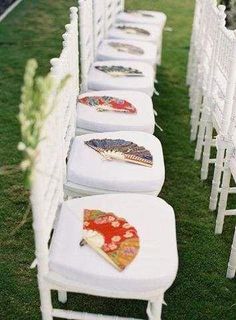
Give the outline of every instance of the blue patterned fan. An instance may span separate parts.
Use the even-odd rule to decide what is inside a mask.
[[[143,146],[139,146],[132,142],[121,139],[93,139],[85,142],[86,145],[100,153],[105,159],[110,160],[117,160],[129,162],[149,167],[153,166],[153,159],[152,155],[149,150],[145,149]]]

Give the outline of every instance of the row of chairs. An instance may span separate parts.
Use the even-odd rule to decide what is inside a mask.
[[[149,320],[160,320],[164,295],[175,279],[178,266],[178,259],[174,211],[165,201],[157,197],[163,186],[165,171],[161,142],[154,136],[154,120],[152,99],[156,74],[156,66],[161,60],[162,34],[166,19],[162,12],[146,11],[124,12],[123,1],[105,0],[79,0],[79,20],[76,7],[70,8],[70,21],[63,36],[63,49],[59,58],[51,59],[51,75],[57,84],[69,74],[70,78],[55,99],[55,92],[50,93],[55,101],[54,108],[46,120],[41,134],[42,138],[37,148],[37,157],[33,172],[33,180],[31,190],[31,199],[33,215],[36,252],[36,260],[33,265],[37,264],[42,316],[43,320],[51,320],[55,318],[94,320],[98,318],[124,320],[129,318],[91,314],[52,307],[51,294],[52,290],[58,291],[59,302],[67,302],[67,292],[73,292],[113,298],[147,300],[147,315]],[[121,273],[116,270],[87,246],[81,249],[79,245],[82,238],[83,210],[95,208],[107,212],[117,213],[135,226],[140,236],[141,245],[138,256],[128,268]],[[122,162],[105,161],[84,143],[87,140],[104,138],[128,140],[149,150],[153,157],[153,164],[151,168]],[[93,96],[100,97],[109,97],[130,102],[136,109],[136,114],[125,114],[117,112],[98,112],[95,108],[86,106],[80,101]],[[120,73],[122,68],[131,68],[140,71],[142,76],[125,76]],[[138,48],[139,54],[128,51],[119,44],[124,44]],[[104,72],[104,68],[112,67],[116,75]],[[78,44],[78,19],[80,42]]]
[[[201,172],[201,180],[207,180],[210,163],[214,165],[214,171],[209,206],[210,210],[217,210],[217,214],[215,230],[215,234],[221,234],[223,230],[224,220],[226,216],[236,215],[236,209],[232,210],[227,209],[227,201],[229,193],[236,193],[236,188],[230,186],[230,179],[236,180],[236,155],[235,150],[236,142],[235,137],[236,115],[236,31],[228,30],[225,25],[225,7],[221,5],[217,6],[216,0],[198,0],[196,2],[187,77],[187,83],[189,87],[191,118],[191,141],[196,140],[195,159],[202,161]],[[235,232],[227,273],[227,277],[232,278],[235,276],[236,266],[236,234]],[[212,158],[212,148],[216,151],[216,156]]]

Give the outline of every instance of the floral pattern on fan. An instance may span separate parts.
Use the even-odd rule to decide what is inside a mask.
[[[145,36],[150,36],[150,32],[142,28],[130,26],[124,25],[120,25],[122,26],[118,26],[115,28],[123,31],[128,34],[135,34]]]
[[[109,42],[108,45],[113,48],[120,52],[123,52],[134,55],[142,55],[144,54],[144,50],[141,48],[134,45],[129,44],[120,42]]]
[[[124,270],[134,259],[138,253],[140,246],[139,236],[136,229],[127,222],[124,218],[118,217],[113,213],[109,212],[108,213],[98,210],[94,210],[84,209],[83,234],[83,240],[81,241],[81,245],[86,243],[94,250],[102,256],[116,268],[120,271]]]
[[[148,167],[152,167],[153,163],[153,159],[152,155],[149,150],[145,149],[143,146],[139,146],[132,142],[121,139],[94,139],[83,142],[91,148],[98,152],[104,159],[109,160],[115,160],[128,162]]]
[[[126,67],[113,65],[110,66],[102,65],[100,66],[95,66],[96,69],[102,72],[109,74],[110,76],[117,77],[142,77],[144,76],[142,71],[140,71],[137,69],[135,69],[130,67]]]
[[[152,18],[154,18],[154,15],[150,14],[151,13],[147,13],[140,11],[131,10],[127,10],[124,12],[131,14],[139,16],[147,17]]]
[[[134,105],[129,102],[126,100],[120,99],[115,97],[105,96],[84,96],[86,97],[78,98],[77,102],[84,105],[88,106],[93,107],[98,111],[101,112],[106,111],[110,111],[126,113],[132,114],[137,113],[137,110]]]

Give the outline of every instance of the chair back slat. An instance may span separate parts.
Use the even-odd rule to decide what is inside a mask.
[[[93,18],[94,38],[94,56],[96,56],[98,48],[104,38],[105,32],[105,1],[103,0],[93,0]]]
[[[112,26],[114,22],[115,18],[115,11],[116,1],[110,0],[105,0],[105,36],[107,36],[109,30]]]
[[[115,0],[114,12],[115,16],[120,13],[124,11],[124,0]]]
[[[94,44],[93,21],[93,11],[92,0],[79,0],[79,25],[80,47],[80,57],[81,79],[81,89],[80,87],[82,93],[87,91],[88,74],[91,67],[94,61]]]

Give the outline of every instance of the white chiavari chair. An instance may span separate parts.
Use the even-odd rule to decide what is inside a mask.
[[[224,220],[226,216],[236,215],[236,210],[227,210],[227,202],[229,193],[235,193],[236,189],[230,186],[231,175],[235,182],[236,179],[236,172],[235,167],[236,169],[235,152],[236,148],[235,137],[235,126],[236,112],[235,103],[236,95],[234,95],[234,103],[231,115],[230,123],[227,134],[223,135],[219,135],[219,144],[220,150],[217,156],[217,160],[219,163],[221,173],[223,169],[223,174],[221,187],[220,189],[218,184],[218,186],[216,198],[219,191],[220,193],[217,216],[216,220],[215,233],[217,234],[221,234],[223,230]],[[218,159],[221,154],[223,150],[225,156],[224,163],[224,167],[222,163],[222,158]]]
[[[205,121],[206,115],[206,109],[204,105],[205,101],[204,100],[211,88],[211,83],[212,71],[214,67],[214,53],[215,44],[217,41],[217,32],[219,25],[225,23],[225,6],[219,6],[218,8],[215,0],[205,0],[204,6],[202,10],[201,28],[199,34],[199,38],[198,47],[196,51],[196,61],[194,73],[190,90],[190,109],[192,109],[191,120],[191,140],[193,141],[197,138],[197,143],[195,155],[195,159],[199,160],[201,153],[201,140],[204,133],[204,129],[201,123]]]
[[[136,194],[103,195],[63,201],[63,181],[66,151],[69,147],[68,141],[73,134],[67,128],[73,125],[75,105],[75,93],[78,88],[78,51],[76,30],[77,26],[77,9],[72,7],[70,16],[71,22],[66,28],[67,32],[63,35],[64,40],[62,53],[59,58],[51,61],[52,66],[51,71],[54,81],[60,83],[68,72],[72,72],[67,84],[60,92],[55,101],[54,108],[45,122],[37,152],[36,162],[33,171],[33,180],[31,188],[31,198],[37,267],[37,278],[40,297],[42,320],[50,320],[57,318],[93,320],[98,319],[135,320],[131,318],[109,316],[69,310],[64,308],[54,308],[51,299],[52,291],[58,291],[58,298],[61,303],[67,302],[67,292],[94,295],[111,298],[147,300],[147,315],[149,320],[160,320],[163,300],[165,291],[171,286],[176,276],[178,265],[178,260],[175,225],[175,219],[173,209],[161,199],[152,196]],[[135,226],[141,238],[141,248],[138,256],[125,272],[118,272],[87,246],[81,248],[79,244],[83,236],[83,214],[85,208],[98,208],[106,212],[117,212]],[[149,220],[147,216],[144,212],[148,212]],[[51,92],[53,97],[55,92]],[[71,52],[72,47],[75,51]]]
[[[81,61],[80,59],[81,68],[82,92],[86,92],[88,90],[124,90],[144,92],[150,96],[152,96],[154,92],[154,70],[152,66],[146,63],[137,61],[126,61],[120,60],[98,61],[94,62],[95,56],[94,58],[93,41],[93,16],[91,0],[79,0],[80,26],[80,43]],[[105,67],[115,67],[133,68],[142,74],[130,76],[117,76],[115,77],[105,72],[98,70],[98,68]]]
[[[201,174],[203,179],[208,176],[209,163],[215,162],[214,176],[213,174],[212,187],[210,201],[210,209],[215,210],[217,205],[218,195],[220,189],[220,185],[224,159],[227,146],[227,144],[230,140],[228,136],[229,134],[228,130],[229,126],[233,103],[233,99],[236,82],[236,33],[230,31],[223,27],[222,26],[219,42],[223,44],[219,46],[219,56],[216,61],[216,69],[218,69],[215,73],[215,78],[213,84],[213,93],[211,110],[211,114],[208,118],[207,122]],[[216,141],[217,152],[216,159],[210,159],[210,155],[212,142],[213,128],[218,135]]]
[[[107,10],[103,11],[107,1],[108,0],[86,0],[92,3],[88,5],[93,4],[93,16],[94,22],[93,26],[94,38],[94,45],[95,59],[99,61],[120,60],[124,60],[139,61],[151,64],[156,69],[157,51],[157,47],[154,43],[150,42],[141,42],[137,40],[133,39],[104,39],[104,28],[106,35],[108,33],[107,26],[113,25],[113,19],[109,19],[109,16],[112,16],[109,10],[109,5],[113,5],[113,1],[109,2]],[[114,12],[113,8],[111,11]]]

